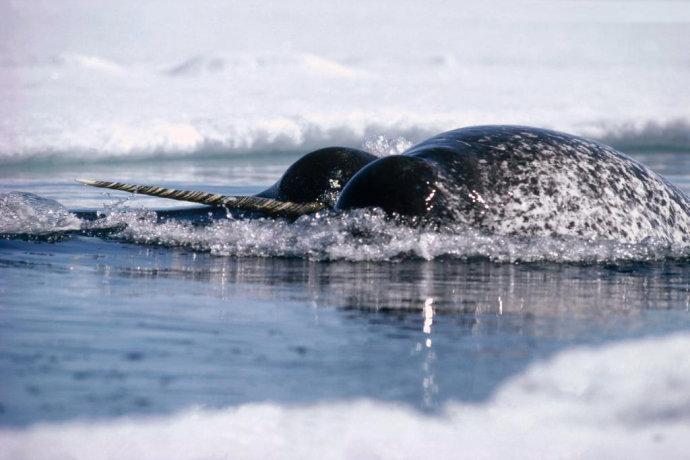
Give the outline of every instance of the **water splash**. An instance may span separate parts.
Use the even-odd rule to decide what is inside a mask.
[[[368,137],[363,143],[363,148],[368,151],[380,157],[401,154],[412,146],[413,143],[402,136],[392,138],[379,134],[379,135]]]
[[[378,209],[361,209],[340,213],[324,212],[303,216],[293,222],[283,219],[238,219],[229,214],[227,219],[213,220],[204,224],[183,220],[161,218],[155,211],[129,208],[126,201],[118,202],[101,210],[97,221],[87,221],[80,219],[56,201],[25,192],[8,192],[0,195],[0,234],[7,235],[17,234],[39,236],[54,233],[85,233],[140,244],[187,248],[222,256],[245,257],[277,257],[300,258],[319,261],[345,260],[350,261],[398,261],[406,259],[434,260],[443,258],[470,259],[484,259],[502,263],[532,262],[579,263],[601,263],[690,258],[690,245],[659,239],[646,239],[639,243],[566,237],[518,236],[492,234],[459,224],[427,226],[391,219]]]
[[[450,225],[441,227],[413,226],[388,218],[381,210],[356,210],[340,214],[322,213],[301,217],[294,222],[271,219],[242,220],[238,219],[216,220],[205,226],[177,220],[159,221],[153,212],[119,211],[108,216],[108,225],[126,224],[127,228],[118,235],[121,239],[136,243],[189,248],[222,256],[251,257],[293,257],[313,260],[396,261],[410,258],[428,260],[443,258],[484,259],[504,263],[527,262],[583,263],[604,263],[626,261],[650,261],[666,259],[682,259],[690,257],[690,246],[659,239],[648,239],[638,244],[607,240],[586,240],[570,237],[525,237],[490,234],[460,225]]]
[[[0,194],[0,234],[25,234],[38,235],[60,231],[77,230],[81,228],[82,221],[56,201],[30,193],[22,192],[9,192]]]

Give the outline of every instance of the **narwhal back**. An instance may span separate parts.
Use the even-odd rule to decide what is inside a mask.
[[[629,157],[607,146],[563,133],[519,126],[481,126],[460,129],[440,134],[414,146],[401,156],[382,159],[363,168],[345,188],[338,204],[341,208],[359,207],[357,201],[402,214],[427,214],[463,223],[495,233],[517,235],[571,236],[612,239],[622,241],[640,241],[648,237],[662,238],[671,241],[690,241],[690,203],[685,195],[658,175]],[[394,202],[394,189],[407,190],[410,206]],[[394,170],[408,171],[398,183],[390,178]],[[376,195],[367,193],[366,189],[381,189],[380,183],[385,183],[384,190],[377,191],[381,198],[378,204]],[[350,201],[348,194],[357,197]]]

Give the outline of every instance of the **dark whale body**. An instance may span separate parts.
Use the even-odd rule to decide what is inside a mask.
[[[329,207],[334,206],[343,187],[356,173],[369,163],[377,159],[376,156],[362,150],[342,147],[328,147],[314,151],[303,156],[290,166],[277,182],[273,186],[257,195],[257,196],[298,203],[320,202]]]
[[[425,216],[458,222],[499,234],[573,236],[638,241],[648,237],[657,237],[675,241],[690,241],[690,202],[684,194],[661,177],[634,160],[608,146],[559,132],[518,126],[480,126],[460,129],[440,134],[412,147],[402,155],[386,157],[369,164],[356,174],[344,188],[336,205],[337,210],[366,207],[379,207],[390,213]]]
[[[666,180],[634,160],[608,146],[564,133],[521,126],[477,126],[446,132],[419,143],[402,154],[380,158],[364,151],[340,147],[330,147],[307,154],[293,164],[273,186],[253,197],[233,197],[87,180],[90,185],[149,194],[271,215],[297,216],[323,209],[342,211],[358,208],[380,207],[388,214],[414,218],[416,222],[437,221],[459,224],[497,234],[525,236],[559,236],[639,242],[651,237],[671,242],[690,242],[690,199]]]

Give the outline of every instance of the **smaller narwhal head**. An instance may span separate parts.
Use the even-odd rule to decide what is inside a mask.
[[[389,214],[414,217],[444,218],[448,208],[445,203],[445,194],[440,186],[442,179],[440,170],[432,163],[419,158],[403,155],[394,155],[377,160],[364,167],[350,180],[341,193],[336,205],[336,210],[373,207],[380,208]]]
[[[328,147],[306,154],[290,166],[279,180],[271,187],[257,196],[273,198],[277,200],[288,201],[296,203],[319,203],[328,207],[333,207],[342,189],[353,176],[366,165],[374,161],[377,157],[365,151],[342,147]]]
[[[354,174],[377,157],[365,151],[342,147],[330,147],[308,153],[291,165],[279,180],[270,188],[254,196],[235,196],[209,193],[201,191],[180,190],[150,185],[140,185],[108,181],[84,179],[77,181],[86,185],[183,201],[193,202],[259,216],[270,216],[294,218],[333,207],[341,190]]]

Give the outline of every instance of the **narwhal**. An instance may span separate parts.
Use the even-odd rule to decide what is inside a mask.
[[[78,181],[92,186],[198,203],[209,206],[270,216],[293,218],[321,211],[341,212],[358,208],[380,208],[388,214],[415,222],[445,222],[498,234],[525,236],[558,236],[638,242],[651,238],[674,242],[690,242],[690,199],[665,179],[631,158],[606,145],[560,132],[521,126],[478,126],[458,129],[437,135],[413,146],[402,154],[378,157],[362,150],[340,147],[328,147],[307,154],[291,165],[274,185],[254,196],[232,196],[151,186],[91,180]]]

